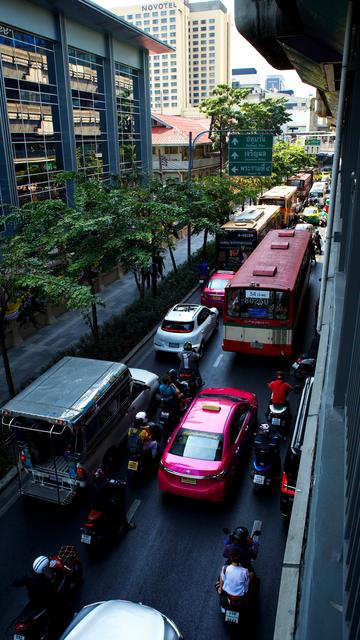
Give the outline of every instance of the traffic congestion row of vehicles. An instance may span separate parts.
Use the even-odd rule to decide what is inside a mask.
[[[164,416],[156,422],[159,436],[155,435],[154,424],[149,426],[147,457],[157,474],[160,491],[188,498],[221,502],[229,496],[249,450],[254,446],[252,481],[256,490],[273,488],[281,482],[282,494],[293,498],[295,490],[288,470],[281,473],[279,453],[281,444],[288,434],[290,415],[286,414],[286,428],[280,429],[287,407],[269,403],[268,429],[258,430],[258,401],[252,392],[232,387],[203,387],[202,383],[193,386],[193,371],[173,381],[185,400],[177,420],[166,422],[166,405],[162,403],[158,376],[142,369],[130,369],[124,364],[80,358],[64,358],[2,408],[2,426],[13,435],[21,494],[65,505],[89,482],[98,468],[109,474],[114,465],[118,445],[126,437],[139,414],[146,414],[140,431],[148,428],[147,412],[160,408]],[[310,268],[310,235],[307,231],[285,230],[276,222],[279,211],[272,211],[274,226],[246,258],[236,275],[224,269],[214,274],[202,292],[201,304],[177,304],[168,312],[154,336],[154,350],[175,355],[190,351],[202,356],[206,345],[219,325],[219,310],[224,310],[224,349],[249,354],[292,355],[294,341],[306,292]],[[224,590],[227,572],[239,573],[238,568],[245,568],[235,554],[223,570],[220,585],[220,605],[227,623],[239,625],[255,599],[256,588],[247,574],[245,591],[237,598]],[[92,637],[89,630],[77,634],[77,626],[85,619],[94,634],[95,618],[104,602],[84,608],[65,633],[63,639]],[[93,533],[100,531],[107,514],[92,508],[82,526],[82,543],[92,545]],[[157,611],[162,634],[161,638],[183,638],[175,624]],[[267,437],[269,447],[274,442],[271,472],[263,466],[257,454]],[[52,639],[52,635],[30,636],[23,632],[14,634],[14,640],[28,640],[39,637]],[[294,452],[301,452],[303,433],[298,425]],[[306,398],[302,406],[306,415],[311,389],[306,382]],[[141,452],[136,468],[129,466],[129,471],[141,471]],[[151,442],[156,448],[156,456],[152,455]],[[122,608],[131,607],[133,603],[123,603]]]

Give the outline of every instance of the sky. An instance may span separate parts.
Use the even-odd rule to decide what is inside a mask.
[[[295,71],[289,71],[277,70],[270,66],[267,62],[248,41],[239,34],[236,28],[233,19],[231,49],[231,64],[232,68],[254,67],[258,73],[259,81],[262,87],[265,87],[265,76],[274,74],[284,76],[285,88],[294,90],[295,96],[304,97],[311,95],[315,95],[315,89],[308,85],[302,83],[298,75]],[[107,9],[114,7],[135,5],[141,3],[141,0],[91,0],[95,3]],[[234,14],[234,0],[222,0],[223,4],[227,7],[229,13]]]

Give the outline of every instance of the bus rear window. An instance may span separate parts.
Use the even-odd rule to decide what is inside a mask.
[[[227,309],[228,315],[241,318],[274,320],[287,320],[289,316],[289,293],[284,291],[240,289],[233,288],[229,292]]]

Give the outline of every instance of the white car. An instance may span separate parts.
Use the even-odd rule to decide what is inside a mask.
[[[213,333],[217,329],[219,322],[219,312],[215,307],[209,308],[198,304],[186,303],[178,304],[169,310],[161,324],[158,328],[154,338],[154,348],[155,352],[162,352],[177,353],[183,350],[183,344],[189,341],[202,357],[205,345]]]
[[[82,608],[61,636],[60,640],[183,640],[183,636],[180,632],[175,623],[155,609],[142,604],[123,600],[109,600],[88,605]]]

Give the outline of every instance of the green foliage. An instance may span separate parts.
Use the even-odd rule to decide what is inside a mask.
[[[306,168],[311,168],[316,166],[316,157],[310,154],[306,154],[303,146],[290,144],[286,142],[280,141],[274,144],[273,157],[273,166],[272,181],[273,185],[280,184],[287,178]]]

